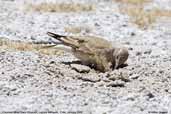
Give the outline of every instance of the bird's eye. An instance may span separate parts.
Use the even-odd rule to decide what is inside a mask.
[[[119,59],[119,56],[116,56],[116,59]]]

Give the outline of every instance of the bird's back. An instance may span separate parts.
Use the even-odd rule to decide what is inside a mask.
[[[108,41],[102,38],[94,36],[79,36],[77,37],[73,37],[76,38],[81,39],[85,41],[84,43],[80,43],[81,45],[85,45],[93,49],[93,48],[97,49],[112,48],[112,44]]]

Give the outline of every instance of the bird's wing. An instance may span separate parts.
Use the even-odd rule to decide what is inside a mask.
[[[84,43],[87,41],[78,37],[67,36],[59,35],[54,33],[48,32],[47,34],[52,37],[58,40],[63,44],[67,46],[69,46],[73,48],[79,48],[80,44]]]
[[[98,37],[92,36],[64,36],[49,32],[47,34],[52,37],[58,40],[63,44],[67,46],[69,46],[78,51],[82,51],[88,54],[88,53],[91,54],[98,52],[102,51],[100,50],[108,49],[112,47],[111,43],[104,39]]]
[[[77,51],[78,53],[78,51],[84,54],[91,55],[95,55],[95,52],[90,48],[84,45],[85,46],[80,46],[80,47],[75,49],[75,51]]]
[[[102,38],[97,37],[93,36],[88,36],[85,38],[83,38],[87,40],[87,43],[85,44],[87,47],[91,47],[93,49],[107,49],[112,47],[112,44],[108,41]]]

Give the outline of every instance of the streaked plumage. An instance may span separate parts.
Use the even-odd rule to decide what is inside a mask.
[[[124,64],[128,57],[128,50],[125,48],[114,48],[110,42],[104,39],[98,37],[90,36],[64,36],[48,32],[47,34],[52,37],[60,41],[63,45],[71,47],[72,49],[73,54],[84,64],[87,65],[92,66],[98,70],[102,71],[103,72],[111,70],[116,68],[123,64]]]

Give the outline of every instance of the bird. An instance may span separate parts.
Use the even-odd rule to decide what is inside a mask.
[[[71,51],[75,57],[79,59],[84,65],[90,66],[102,72],[104,72],[111,71],[118,68],[122,65],[127,61],[129,55],[128,50],[127,48],[120,46],[122,47],[114,47],[111,42],[102,38],[95,36],[68,36],[60,35],[55,33],[49,32],[47,32],[48,35],[53,38],[59,41],[62,45],[66,46],[71,47]],[[54,46],[53,44],[52,46]]]

